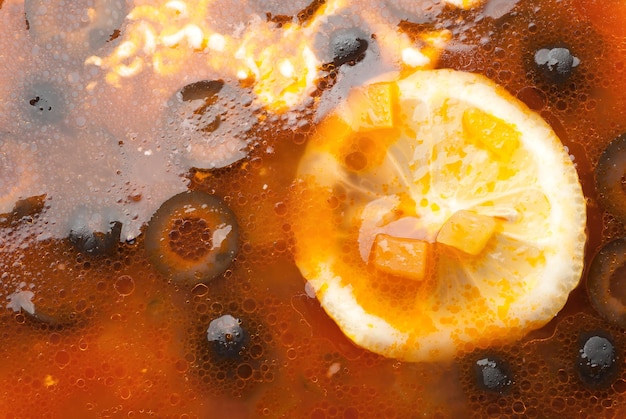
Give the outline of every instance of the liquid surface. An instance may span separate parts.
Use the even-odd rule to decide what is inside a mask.
[[[3,0],[0,4],[0,199],[0,295],[5,306],[1,314],[0,416],[7,417],[286,417],[464,417],[471,411],[475,417],[622,417],[626,411],[626,373],[622,357],[626,343],[622,328],[604,319],[589,302],[585,275],[555,320],[517,342],[463,352],[450,362],[407,363],[381,357],[354,345],[325,314],[294,263],[294,207],[293,183],[299,160],[319,121],[357,86],[368,80],[391,78],[421,68],[447,68],[484,74],[539,113],[553,128],[573,158],[588,202],[587,263],[603,245],[626,234],[623,224],[600,205],[593,172],[607,145],[626,130],[624,91],[626,8],[616,3],[577,0],[517,1],[490,0],[467,10],[439,1],[317,2],[244,2],[235,8],[230,1],[170,2],[79,1],[69,6],[59,2]],[[196,286],[176,283],[151,262],[144,243],[146,224],[164,201],[188,189],[215,195],[236,215],[238,254],[225,272]],[[609,342],[612,350],[592,348],[595,341]],[[204,224],[188,237],[203,237]],[[223,240],[212,236],[205,249]],[[591,366],[589,359],[601,359],[602,366]]]

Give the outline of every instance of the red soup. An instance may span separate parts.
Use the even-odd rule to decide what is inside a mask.
[[[0,417],[170,417],[175,418],[246,417],[623,417],[626,413],[626,300],[623,276],[626,259],[626,99],[626,4],[606,0],[475,0],[294,1],[0,0],[0,278],[1,282]]]

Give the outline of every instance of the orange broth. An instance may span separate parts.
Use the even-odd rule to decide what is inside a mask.
[[[244,158],[220,168],[190,168],[183,173],[184,188],[208,192],[223,199],[239,220],[239,253],[226,272],[205,283],[187,287],[169,281],[147,260],[142,233],[116,244],[109,255],[84,254],[66,238],[45,235],[45,224],[72,218],[48,216],[55,208],[48,190],[42,209],[29,209],[22,218],[7,216],[0,226],[0,271],[5,298],[18,290],[31,298],[39,316],[8,307],[1,311],[0,418],[168,417],[183,418],[309,417],[313,418],[424,417],[513,417],[623,417],[626,413],[626,368],[622,367],[626,338],[623,329],[608,323],[590,305],[583,278],[560,314],[550,324],[507,346],[494,346],[463,353],[449,363],[405,363],[370,353],[349,341],[308,292],[292,257],[296,243],[289,223],[298,216],[292,186],[299,159],[316,124],[314,100],[294,114],[255,109],[256,124],[244,133],[250,141]],[[588,200],[588,261],[604,243],[626,234],[625,227],[597,204],[593,170],[603,150],[612,139],[626,131],[626,37],[626,4],[611,0],[490,1],[469,12],[443,6],[418,23],[403,15],[396,28],[418,43],[421,31],[449,29],[453,38],[442,51],[436,67],[483,73],[507,89],[548,120],[572,155]],[[20,108],[24,89],[41,80],[55,80],[71,105],[57,121],[45,121],[50,130],[75,133],[75,148],[92,130],[103,130],[119,142],[148,147],[154,141],[167,148],[168,137],[163,134],[164,102],[183,86],[206,77],[203,72],[210,52],[196,50],[184,57],[186,63],[165,76],[148,69],[114,87],[105,81],[105,69],[96,70],[62,51],[63,40],[55,38],[43,42],[32,35],[32,22],[25,21],[24,3],[16,0],[0,1],[0,121],[3,136],[29,141],[45,132]],[[607,388],[589,388],[578,377],[575,364],[581,334],[601,330],[613,336],[621,371]],[[250,337],[244,357],[216,361],[205,341],[209,322],[225,313],[239,318]],[[581,61],[567,81],[558,84],[545,79],[532,61],[536,49],[564,45]],[[476,384],[472,362],[491,353],[509,363],[512,387],[503,394],[486,391]],[[255,12],[276,23],[273,30],[280,31],[283,23],[305,18],[325,2],[314,2],[298,14],[257,6]],[[342,65],[319,77],[312,97],[320,99],[341,77]],[[150,210],[182,188],[169,185]],[[31,168],[19,176],[28,177],[47,162],[39,155]],[[72,178],[66,180],[69,200],[80,194]],[[144,202],[152,197],[143,190],[128,199]],[[120,40],[112,37],[102,48],[112,52]],[[137,168],[147,163],[131,156],[127,159]],[[250,94],[251,84],[242,79],[239,87]],[[63,158],[50,157],[47,164],[61,164]],[[223,11],[240,6],[223,1]],[[352,72],[362,62],[343,64]],[[129,24],[127,20],[120,28],[122,39]],[[33,181],[52,185],[43,176]]]

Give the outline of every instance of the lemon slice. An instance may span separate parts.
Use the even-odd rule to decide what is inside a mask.
[[[585,201],[572,160],[547,123],[499,86],[479,75],[449,70],[419,71],[396,82],[374,83],[356,89],[318,127],[299,164],[294,203],[299,209],[292,225],[296,241],[296,263],[323,306],[347,336],[360,346],[383,355],[410,361],[438,360],[450,357],[460,351],[516,339],[551,320],[564,305],[570,291],[577,286],[583,268],[586,214]]]

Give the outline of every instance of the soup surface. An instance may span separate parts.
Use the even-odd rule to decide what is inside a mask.
[[[625,249],[624,164],[626,40],[626,6],[617,1],[581,0],[383,1],[247,1],[3,0],[0,5],[0,293],[5,306],[1,311],[0,416],[13,417],[342,417],[487,417],[623,417],[626,413],[626,369],[624,365],[626,310],[622,279]],[[373,353],[353,343],[325,311],[297,264],[300,231],[325,225],[315,199],[305,200],[297,179],[301,160],[324,119],[358,87],[435,67],[485,75],[546,120],[562,142],[576,168],[587,203],[586,268],[562,310],[544,326],[511,341],[494,336],[459,349],[449,357],[408,362]],[[358,154],[347,162],[359,168]],[[340,206],[330,198],[321,205]]]

